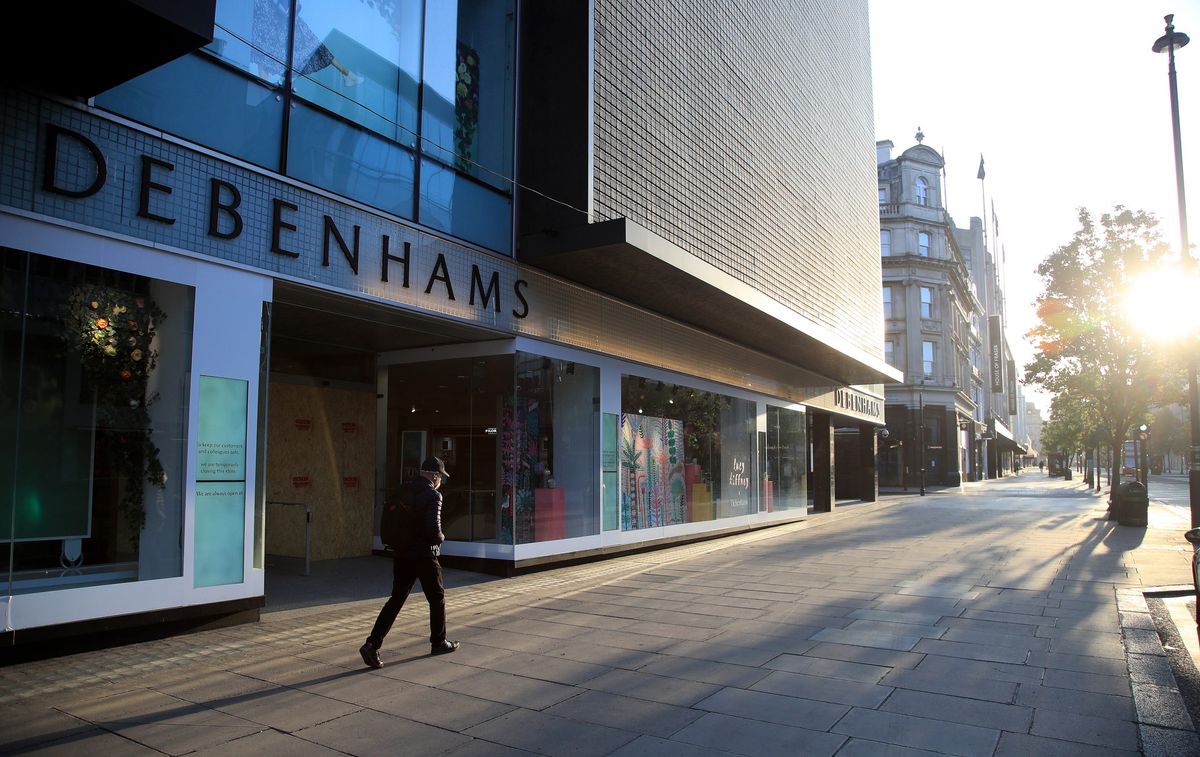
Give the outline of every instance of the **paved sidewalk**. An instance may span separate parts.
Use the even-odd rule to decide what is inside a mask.
[[[1103,519],[1104,501],[1078,483],[1027,475],[847,508],[788,526],[625,558],[452,589],[449,594],[451,635],[465,644],[451,657],[426,657],[426,606],[418,594],[404,610],[383,651],[384,669],[364,669],[357,651],[382,600],[375,599],[268,614],[261,623],[0,668],[0,752],[48,754],[209,754],[606,755],[967,755],[1112,755],[1200,753],[1200,745],[1176,690],[1141,589],[1190,583],[1190,552],[1174,513],[1152,504],[1149,529],[1125,528]]]

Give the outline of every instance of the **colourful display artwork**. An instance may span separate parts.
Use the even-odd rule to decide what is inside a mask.
[[[534,525],[535,491],[535,467],[538,460],[539,407],[537,399],[519,400],[515,406],[506,400],[503,407],[501,443],[502,469],[501,534],[502,543],[511,544],[515,532],[516,544],[535,542]]]
[[[513,497],[516,478],[516,435],[514,405],[507,399],[503,404],[502,413],[501,442],[501,496],[500,519],[500,540],[502,544],[513,544]]]
[[[680,450],[683,428],[682,420],[631,414],[623,414],[621,418],[621,530],[632,530],[664,526],[687,522],[686,499],[686,486]]]

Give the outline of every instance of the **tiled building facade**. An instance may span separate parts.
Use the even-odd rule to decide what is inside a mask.
[[[90,18],[99,32],[156,41],[119,69],[49,71],[36,85],[4,89],[0,184],[4,361],[0,450],[15,464],[0,476],[0,539],[7,590],[0,598],[5,643],[107,623],[209,614],[254,615],[264,601],[266,554],[335,559],[379,551],[378,514],[425,455],[438,454],[453,474],[445,488],[446,559],[506,572],[794,520],[846,497],[875,498],[875,430],[884,422],[882,382],[897,378],[880,352],[876,224],[869,183],[870,112],[866,4],[859,0],[756,4],[749,20],[715,3],[689,7],[494,0],[371,4],[217,1],[197,34],[175,34],[186,18]],[[837,429],[853,431],[855,454],[834,464]],[[792,63],[786,79],[769,68],[786,51]]]

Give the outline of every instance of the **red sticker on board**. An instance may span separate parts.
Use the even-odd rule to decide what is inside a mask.
[[[359,484],[359,477],[343,477],[343,487],[349,489],[354,489],[358,488]]]
[[[292,484],[294,488],[305,488],[311,486],[311,480],[309,476],[292,476]]]
[[[303,431],[307,431],[311,430],[312,424],[312,419],[299,419],[299,418],[294,421],[296,429]]]
[[[343,432],[348,434],[353,433],[357,433],[358,428],[357,423],[351,422],[342,422],[342,428]]]

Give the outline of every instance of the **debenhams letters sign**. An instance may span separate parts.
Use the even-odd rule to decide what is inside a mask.
[[[83,113],[63,108],[72,126],[44,123],[40,130],[41,175],[34,198],[34,211],[254,267],[278,275],[309,281],[496,326],[513,328],[530,314],[529,282],[510,260],[494,257],[292,184]]]

